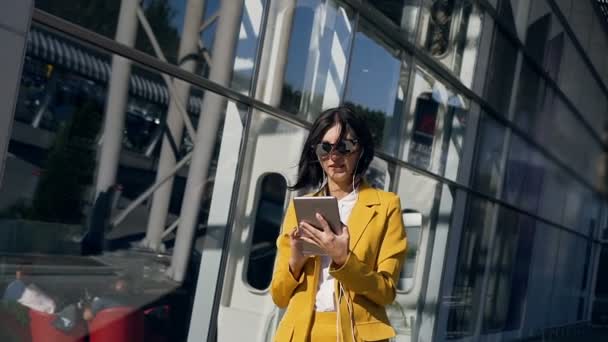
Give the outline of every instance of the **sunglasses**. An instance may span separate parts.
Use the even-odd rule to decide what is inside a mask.
[[[322,142],[313,146],[314,150],[316,154],[319,158],[324,158],[330,155],[333,151],[340,155],[344,156],[349,154],[355,151],[358,141],[356,140],[344,139],[335,144],[332,144],[328,142]]]

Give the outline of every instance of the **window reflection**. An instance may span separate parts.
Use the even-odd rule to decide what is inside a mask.
[[[454,13],[454,4],[455,0],[436,0],[431,3],[429,17],[429,23],[425,39],[424,40],[424,46],[431,55],[435,57],[442,57],[448,50],[450,42],[452,20]]]
[[[349,70],[345,102],[355,106],[359,113],[366,117],[372,131],[377,148],[392,154],[396,153],[397,142],[403,116],[403,107],[404,95],[407,91],[407,84],[409,77],[409,66],[405,60],[405,55],[401,52],[387,43],[382,37],[365,22],[360,22],[359,29],[355,36],[352,57]]]
[[[466,219],[463,226],[456,269],[456,276],[451,293],[448,297],[444,297],[444,302],[448,307],[448,316],[447,339],[456,339],[472,335],[474,331],[481,299],[482,282],[490,247],[488,228],[491,224],[494,213],[494,207],[489,203],[476,198],[471,198],[468,202]]]
[[[431,74],[419,66],[415,71],[411,94],[410,107],[407,118],[406,138],[402,139],[404,146],[403,159],[421,168],[443,175],[456,178],[459,161],[462,153],[464,129],[466,125],[466,118],[468,114],[469,104],[467,99],[449,89]],[[449,170],[445,169],[449,163]]]
[[[506,129],[500,125],[493,119],[486,114],[482,114],[479,127],[479,134],[476,154],[475,158],[472,184],[475,189],[490,195],[497,195],[499,186],[502,180],[503,174],[502,157],[506,152],[504,148],[505,141]]]
[[[247,272],[246,278],[249,285],[258,290],[266,289],[270,284],[276,253],[276,247],[275,243],[280,231],[281,220],[283,216],[283,211],[287,190],[287,184],[285,178],[279,174],[275,173],[271,173],[263,176],[259,187],[259,195],[253,228],[253,234],[248,261]]]
[[[476,61],[482,22],[482,12],[471,0],[433,0],[424,2],[419,24],[418,42],[430,55],[437,59],[456,74],[466,86],[471,86],[474,68]]]
[[[293,113],[303,113],[311,120],[324,109],[338,105],[342,96],[345,80],[347,63],[350,53],[350,48],[353,32],[353,15],[350,8],[331,0],[326,2],[316,1],[304,1],[298,2],[294,15],[283,88],[280,107]]]
[[[407,235],[408,249],[404,265],[403,265],[399,281],[397,287],[398,290],[406,292],[410,291],[414,286],[414,280],[416,268],[417,255],[418,253],[422,231],[422,215],[414,210],[408,209],[403,209],[403,220]]]
[[[486,77],[484,95],[486,99],[494,108],[500,114],[506,117],[508,112],[515,72],[518,51],[516,47],[501,31],[497,30],[494,35],[491,50],[491,54]]]
[[[396,25],[400,27],[411,41],[413,40],[416,32],[418,17],[420,12],[421,0],[376,0],[372,1],[369,1],[369,4],[381,12]]]

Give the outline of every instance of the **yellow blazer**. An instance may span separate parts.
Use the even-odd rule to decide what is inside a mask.
[[[367,183],[362,183],[357,202],[352,211],[347,224],[350,236],[350,253],[344,265],[337,269],[330,265],[330,274],[336,279],[334,291],[336,304],[339,305],[341,331],[345,341],[351,341],[351,316],[344,297],[338,304],[338,280],[342,284],[352,302],[352,318],[354,318],[356,341],[373,341],[385,339],[395,336],[394,330],[390,325],[385,309],[385,305],[392,303],[396,295],[396,285],[405,256],[407,243],[402,217],[400,201],[396,194],[372,188]],[[303,342],[307,340],[310,332],[320,272],[321,257],[310,257],[304,266],[300,278],[296,280],[289,269],[289,260],[291,251],[289,234],[297,224],[294,206],[291,202],[284,219],[281,233],[277,240],[278,255],[270,288],[271,295],[276,305],[287,309],[275,334],[275,342]]]

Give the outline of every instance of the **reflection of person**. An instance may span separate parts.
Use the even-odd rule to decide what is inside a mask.
[[[341,226],[339,235],[333,233],[322,216],[318,216],[318,228],[304,222],[298,224],[293,204],[289,206],[283,223],[282,232],[277,241],[278,255],[271,285],[271,295],[278,307],[288,307],[275,335],[275,341],[369,341],[386,340],[396,334],[390,325],[384,306],[393,302],[396,292],[396,284],[406,251],[406,239],[401,213],[399,196],[370,187],[363,177],[373,157],[374,149],[371,133],[363,120],[350,107],[338,107],[323,112],[313,124],[300,159],[298,181],[291,189],[320,188],[313,195],[329,195],[337,197],[341,221],[349,224]],[[309,256],[302,253],[302,241],[307,241],[315,244],[325,251],[325,256]]]

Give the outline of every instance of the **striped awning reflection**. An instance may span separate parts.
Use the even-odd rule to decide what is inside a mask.
[[[70,71],[75,72],[89,79],[103,83],[108,83],[111,72],[111,66],[109,60],[101,57],[68,40],[59,37],[50,33],[33,28],[31,28],[27,38],[27,55],[43,60],[47,63],[58,65]],[[158,104],[168,105],[169,101],[169,93],[165,84],[136,75],[131,75],[129,82],[129,90],[132,95],[137,96]],[[198,114],[201,107],[201,97],[190,96],[188,103],[188,111],[193,114]]]

